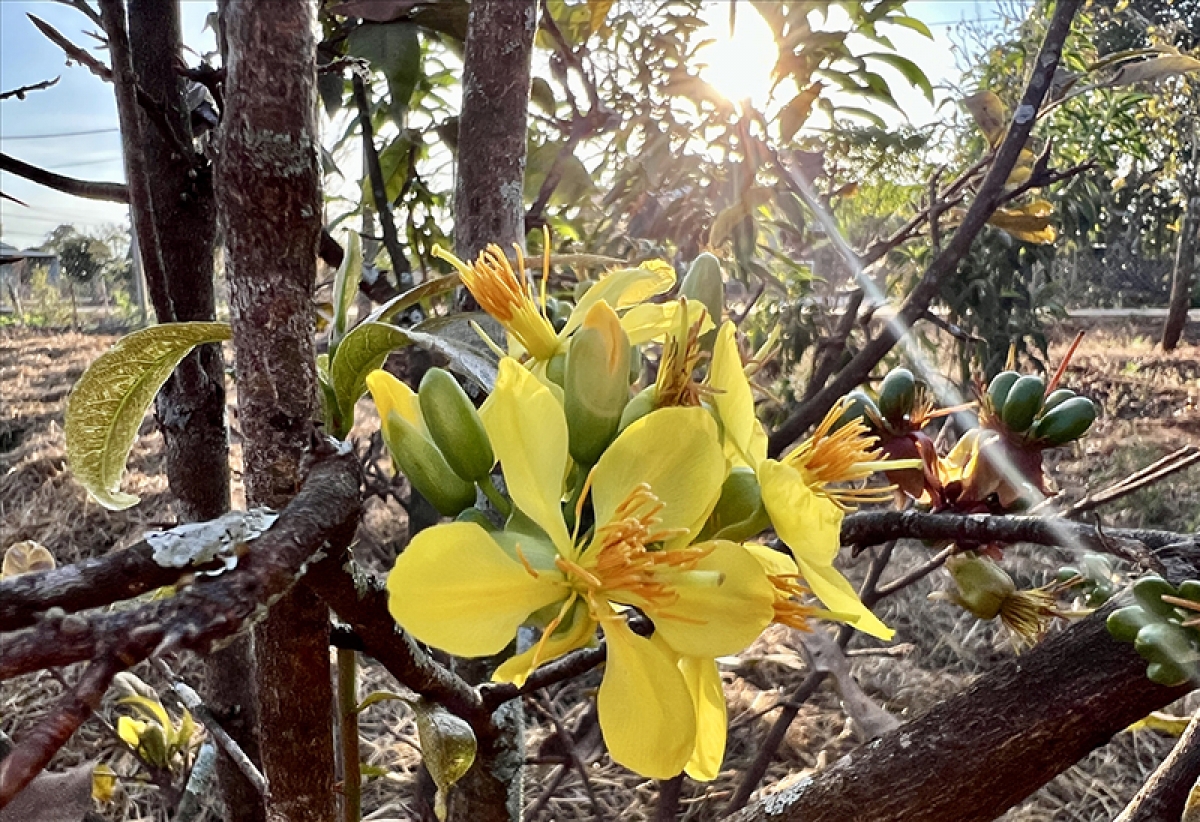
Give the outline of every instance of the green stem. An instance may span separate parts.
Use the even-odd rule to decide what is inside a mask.
[[[342,752],[343,774],[343,822],[361,822],[361,769],[360,765],[357,703],[357,656],[354,650],[337,649],[338,699],[340,719],[340,741]]]
[[[508,518],[512,513],[512,504],[497,488],[491,476],[489,474],[477,483],[480,489],[491,504],[504,518]]]

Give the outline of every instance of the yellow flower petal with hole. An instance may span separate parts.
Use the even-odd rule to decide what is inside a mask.
[[[509,493],[515,505],[548,534],[561,553],[569,555],[572,543],[561,510],[563,481],[568,461],[568,429],[561,403],[534,375],[510,357],[500,361],[498,378],[492,394],[480,410],[480,415],[502,469]]]
[[[767,456],[767,438],[762,425],[756,417],[753,393],[745,373],[736,339],[737,327],[730,321],[720,327],[714,346],[707,382],[715,391],[710,400],[720,419],[724,441],[740,459],[752,468],[757,468]]]
[[[858,630],[886,641],[890,641],[896,633],[879,620],[861,601],[850,583],[832,565],[814,565],[797,556],[797,562],[805,583],[817,598],[832,611],[836,613],[838,619],[846,621]]]
[[[840,530],[844,513],[836,504],[824,496],[816,493],[805,483],[799,471],[792,466],[768,459],[763,461],[758,470],[763,502],[779,536],[789,547],[797,558],[818,565],[830,565],[840,549]]]
[[[594,639],[597,623],[590,615],[585,604],[577,599],[571,606],[571,610],[565,618],[565,624],[546,638],[525,651],[506,660],[494,673],[493,680],[503,682],[510,682],[520,687],[536,668],[569,652],[587,646]]]
[[[366,383],[381,419],[386,420],[389,413],[394,412],[412,425],[425,437],[429,437],[419,405],[416,393],[407,385],[388,372],[377,369],[366,376]]]
[[[691,571],[663,572],[678,598],[661,610],[647,610],[663,640],[682,656],[714,657],[737,653],[753,642],[773,619],[775,592],[761,564],[739,544],[726,541],[711,543],[712,551],[697,562]]]
[[[652,260],[642,263],[639,267],[615,270],[606,274],[588,290],[579,301],[560,334],[560,339],[568,336],[581,324],[591,306],[602,300],[617,310],[628,308],[667,291],[675,284],[676,276],[673,268],[663,261]]]
[[[511,558],[480,525],[465,522],[438,525],[420,532],[398,558],[388,577],[389,610],[399,625],[419,640],[459,656],[474,657],[496,654],[514,639],[518,627],[535,611],[565,597],[561,574],[554,571],[539,572],[535,578],[521,563]]]
[[[637,345],[645,344],[663,337],[669,333],[678,330],[681,324],[679,316],[680,301],[674,300],[663,303],[645,303],[635,306],[622,315],[621,324],[632,344]],[[685,328],[691,328],[703,315],[705,319],[698,333],[707,333],[714,325],[703,305],[697,301],[690,301],[688,305],[687,318],[683,322]]]
[[[634,634],[619,616],[612,615],[603,624],[607,648],[607,663],[598,696],[599,721],[605,741],[613,760],[644,776],[659,779],[668,779],[680,773],[691,757],[696,741],[696,715],[684,678],[674,662],[648,639]]]
[[[691,757],[685,767],[686,774],[695,780],[704,782],[711,781],[718,776],[725,752],[728,722],[725,696],[719,670],[712,658],[684,656],[679,661],[679,667],[692,698],[696,721],[696,741]]]
[[[639,485],[646,483],[662,505],[660,528],[665,529],[687,528],[692,535],[698,530],[718,500],[727,465],[717,437],[716,425],[709,413],[701,408],[672,407],[655,411],[628,426],[607,449],[594,468],[592,491],[596,523],[609,523],[617,509]]]

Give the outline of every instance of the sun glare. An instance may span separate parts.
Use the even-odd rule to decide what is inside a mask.
[[[751,9],[743,6],[737,10],[733,32],[730,31],[728,5],[724,3],[710,4],[708,14],[709,24],[700,36],[714,41],[698,53],[703,64],[700,70],[700,76],[733,103],[748,100],[757,108],[761,109],[767,101],[771,83],[771,75],[778,53],[771,31],[765,21]]]

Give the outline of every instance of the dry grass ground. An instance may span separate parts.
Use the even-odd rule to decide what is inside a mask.
[[[174,521],[162,471],[161,438],[148,420],[131,458],[127,489],[143,496],[143,503],[127,512],[107,513],[89,501],[66,471],[62,435],[62,408],[71,383],[112,341],[112,337],[0,330],[0,547],[29,538],[49,546],[61,564],[124,548],[153,526]],[[1052,473],[1071,498],[1096,489],[1198,438],[1200,414],[1195,408],[1200,368],[1193,345],[1169,356],[1153,350],[1151,328],[1109,327],[1092,331],[1072,364],[1066,383],[1099,400],[1106,410],[1085,447],[1055,455]],[[599,683],[596,674],[551,689],[525,705],[531,731],[526,785],[528,817],[543,820],[652,820],[658,787],[611,763],[599,745],[588,696]],[[956,692],[1014,652],[1005,635],[944,603],[930,603],[926,595],[947,583],[936,574],[884,603],[880,611],[909,649],[902,656],[856,656],[853,669],[867,693],[901,720],[922,712],[939,699]],[[683,819],[714,819],[781,705],[806,674],[795,635],[775,627],[742,655],[742,663],[726,672],[731,732],[724,773],[712,784],[685,783],[681,803]],[[1171,738],[1145,731],[1122,734],[1004,817],[1011,822],[1110,820],[1172,746]],[[369,820],[418,819],[414,790],[418,760],[415,725],[401,702],[381,702],[361,715],[362,761],[371,767],[363,803]],[[801,708],[764,782],[793,781],[816,772],[859,744],[831,689],[825,687]],[[135,762],[117,746],[101,722],[92,719],[54,761],[54,769],[93,759],[107,762],[124,776],[115,801],[96,810],[109,820],[164,819],[152,788],[137,780]],[[1105,524],[1192,530],[1200,523],[1200,496],[1195,472],[1186,472],[1101,511]],[[49,707],[62,687],[51,673],[40,673],[0,684],[0,729],[17,737]],[[374,570],[382,572],[406,538],[406,519],[394,499],[369,501],[356,551]],[[1040,584],[1058,567],[1074,560],[1070,551],[1010,548],[1008,565],[1020,583]],[[917,543],[899,547],[889,575],[897,574],[929,553]],[[359,695],[395,687],[386,674],[367,662]],[[1056,361],[1073,329],[1063,328],[1050,358]],[[846,568],[851,577],[863,573],[867,556]],[[100,714],[113,723],[118,713],[106,703]],[[138,670],[153,685],[162,685],[154,672]],[[571,761],[572,754],[583,764],[586,782]],[[558,728],[565,729],[574,742],[564,746]]]

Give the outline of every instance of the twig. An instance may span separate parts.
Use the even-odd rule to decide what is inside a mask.
[[[827,339],[821,341],[818,346],[819,358],[802,396],[805,400],[816,394],[824,385],[836,369],[856,322],[858,313],[864,298],[864,291],[859,287],[851,293],[843,314],[833,332]]]
[[[92,713],[99,704],[112,679],[126,664],[116,655],[99,658],[90,662],[76,686],[61,698],[47,716],[21,738],[9,755],[0,762],[0,807],[4,807],[44,769],[54,755]]]
[[[753,792],[761,782],[783,739],[802,706],[816,691],[829,675],[829,671],[813,670],[792,693],[764,739],[751,765],[743,772],[741,780],[724,810],[725,816],[734,813],[745,806]],[[860,598],[868,608],[879,598],[875,587],[892,557],[896,543],[894,539],[883,545],[872,561],[860,590]],[[853,633],[853,627],[842,624],[834,641],[840,649],[845,649]]]
[[[1062,510],[1061,516],[1069,519],[1124,497],[1161,480],[1170,475],[1200,462],[1200,448],[1189,444],[1116,482],[1096,492],[1089,494],[1082,499]]]
[[[270,793],[267,780],[239,745],[227,732],[195,690],[178,678],[168,665],[162,659],[154,659],[153,664],[167,679],[172,692],[183,706],[201,723],[212,736],[217,746],[230,758],[259,794],[264,796]]]
[[[53,79],[19,87],[8,91],[0,92],[0,100],[15,97],[20,100],[24,100],[27,93],[52,87],[58,83],[61,77],[55,77]]]
[[[5,171],[61,192],[89,199],[129,204],[129,189],[124,184],[81,180],[57,174],[26,163],[6,154],[0,153],[0,171]]]
[[[769,454],[777,455],[819,420],[842,397],[865,379],[876,365],[929,307],[940,291],[943,279],[953,274],[980,231],[1002,201],[1005,184],[1029,137],[1036,120],[1036,114],[1050,86],[1062,49],[1082,0],[1061,0],[1056,4],[1029,81],[1008,130],[982,183],[963,220],[945,247],[933,260],[900,308],[894,320],[875,338],[869,341],[822,391],[799,407],[769,438]]]
[[[63,50],[70,59],[81,64],[103,81],[116,83],[115,77],[120,71],[115,72],[84,49],[74,44],[48,23],[32,14],[26,14],[36,27],[49,39]],[[172,144],[182,157],[190,157],[194,155],[183,138],[167,116],[162,105],[137,84],[134,78],[130,82],[137,102],[148,118]],[[103,15],[97,24],[103,25],[108,36],[110,51],[121,48],[122,36],[115,36],[108,24],[103,23]],[[127,50],[128,36],[126,32],[122,38]],[[123,18],[119,23],[123,32],[124,24]],[[103,1],[100,8],[105,9],[107,4]]]
[[[99,13],[85,0],[56,0],[56,2],[72,7],[79,11],[93,23],[102,28],[103,24]]]
[[[387,196],[386,185],[383,175],[378,152],[374,143],[374,130],[371,117],[371,106],[365,84],[361,76],[356,73],[352,77],[353,94],[358,108],[364,154],[367,164],[373,199],[383,233],[384,243],[394,270],[399,280],[399,273],[407,263],[407,259],[399,240],[390,203]]]
[[[675,822],[679,817],[679,802],[682,790],[683,775],[681,774],[670,779],[658,781],[659,789],[659,798],[655,810],[655,822]]]
[[[960,547],[956,544],[951,544],[924,563],[911,569],[901,576],[876,589],[878,598],[882,599],[905,588],[926,576],[944,565],[949,558],[966,549]]]
[[[357,705],[357,652],[340,648],[337,652],[337,696],[339,711],[338,735],[341,752],[342,774],[342,811],[344,822],[361,822],[362,785],[359,743],[359,729]]]

